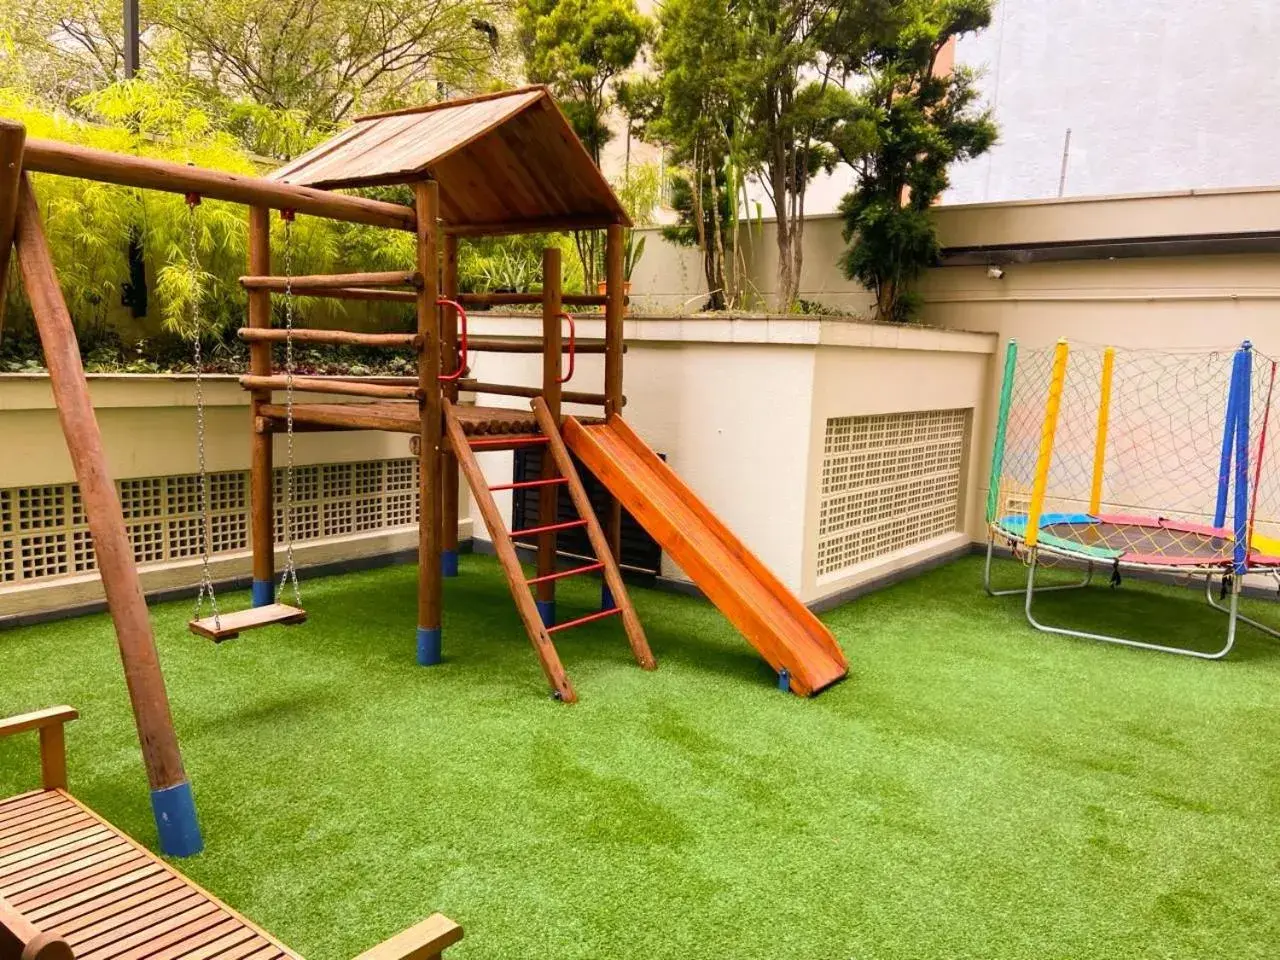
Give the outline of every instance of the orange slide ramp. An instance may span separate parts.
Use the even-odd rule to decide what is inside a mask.
[[[570,449],[681,567],[711,601],[777,671],[787,670],[791,691],[808,696],[845,677],[848,668],[842,651],[823,623],[769,571],[620,417],[613,415],[605,425],[584,425],[572,417],[566,418],[563,434]]]

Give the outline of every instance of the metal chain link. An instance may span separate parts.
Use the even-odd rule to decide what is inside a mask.
[[[293,337],[295,304],[292,286],[293,274],[293,211],[285,211],[284,263],[285,279],[284,297],[286,329],[285,352],[287,447],[284,508],[284,533],[286,548],[286,562],[281,581],[281,590],[291,585],[295,605],[302,606],[293,545],[293,508],[295,489],[294,370],[295,366]]]
[[[195,208],[200,204],[199,196],[188,195],[187,250],[188,267],[195,272],[196,282],[189,310],[189,320],[194,342],[195,393],[198,470],[198,510],[200,518],[201,577],[193,618],[199,620],[207,596],[211,608],[215,630],[221,630],[220,615],[211,572],[212,533],[211,500],[211,488],[206,455],[206,417],[203,376],[203,361],[200,319],[201,290],[197,228]]]

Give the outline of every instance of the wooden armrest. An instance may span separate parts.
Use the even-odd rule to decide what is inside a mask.
[[[0,738],[33,730],[39,730],[43,787],[47,789],[65,789],[67,785],[66,760],[64,727],[65,723],[78,718],[78,711],[65,705],[19,715],[0,720]]]
[[[360,955],[356,960],[433,960],[441,955],[442,951],[462,938],[463,932],[462,927],[442,914],[436,913],[419,923],[403,931]]]
[[[14,907],[0,897],[0,960],[73,960],[73,952],[66,941],[39,929]]]
[[[78,710],[64,705],[0,719],[0,737],[17,734],[33,730],[46,728],[53,725],[62,724],[78,718]]]

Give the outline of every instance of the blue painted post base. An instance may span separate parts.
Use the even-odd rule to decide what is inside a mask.
[[[602,582],[601,589],[601,611],[614,609],[616,603],[607,582]]]
[[[784,668],[778,672],[778,689],[783,692],[791,692],[789,671]]]
[[[266,581],[254,580],[251,587],[252,595],[252,606],[256,608],[273,604],[275,601],[275,585],[271,580]]]
[[[441,555],[441,572],[443,577],[448,578],[456,578],[459,574],[459,553],[455,550],[444,550]]]
[[[534,600],[544,627],[549,627],[554,626],[556,622],[555,601],[550,601]]]
[[[190,784],[188,781],[170,787],[153,790],[151,794],[152,807],[158,831],[161,852],[167,856],[186,857],[199,854],[204,847]]]
[[[417,632],[417,664],[424,666],[436,665],[442,662],[442,632],[440,627],[430,628],[418,627]]]

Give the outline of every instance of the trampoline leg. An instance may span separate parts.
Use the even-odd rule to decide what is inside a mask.
[[[1232,619],[1241,621],[1274,638],[1280,639],[1280,632],[1258,621],[1240,614],[1236,609],[1236,594],[1240,591],[1234,588],[1231,605],[1224,608],[1214,597],[1212,589],[1213,579],[1211,573],[1206,579],[1205,597],[1209,605],[1215,609],[1228,614]]]
[[[998,590],[993,589],[991,583],[991,572],[994,544],[994,538],[989,536],[983,572],[983,586],[986,593],[990,596],[994,597],[1016,595],[1022,595],[1026,593],[1026,588],[1018,588]],[[1042,592],[1080,589],[1089,586],[1092,582],[1094,571],[1094,564],[1089,561],[1083,581],[1076,583],[1054,585],[1040,588]]]
[[[1034,582],[1037,559],[1037,551],[1033,549],[1030,556],[1025,603],[1024,607],[1026,618],[1032,627],[1044,633],[1105,642],[1154,651],[1210,660],[1221,659],[1229,653],[1234,644],[1236,623],[1239,618],[1237,607],[1239,590],[1238,584],[1234,587],[1230,607],[1227,611],[1230,616],[1227,639],[1222,649],[1214,652],[1205,652],[1139,641],[1126,638],[1046,625],[1037,620],[1032,612],[1032,603],[1035,591]]]

